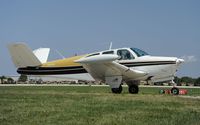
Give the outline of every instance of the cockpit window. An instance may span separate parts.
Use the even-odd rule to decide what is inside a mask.
[[[135,52],[138,57],[145,56],[146,55],[150,55],[144,51],[137,48],[130,48],[131,50]]]
[[[96,56],[94,55],[99,55],[101,53],[96,53],[94,54],[89,55],[86,57]]]
[[[114,51],[105,51],[107,52],[103,52],[102,54],[114,54]]]
[[[117,53],[118,56],[120,57],[119,60],[129,60],[134,59],[134,57],[128,50],[124,49],[120,50],[118,50]]]

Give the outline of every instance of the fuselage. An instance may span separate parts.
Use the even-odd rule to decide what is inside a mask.
[[[84,66],[79,63],[75,61],[81,59],[84,61],[90,60],[94,61],[99,62],[104,58],[106,57],[104,55],[116,55],[119,57],[114,61],[116,62],[130,68],[135,70],[139,70],[147,73],[148,74],[142,77],[136,78],[127,77],[123,76],[124,81],[133,80],[150,80],[154,82],[173,80],[175,74],[178,68],[183,61],[182,59],[178,59],[177,57],[169,57],[151,56],[145,52],[139,49],[135,48],[118,48],[120,49],[115,49],[98,52],[84,55],[80,56],[76,56],[64,59],[54,61],[45,63],[40,66],[28,67],[18,68],[17,72],[21,74],[32,75],[54,75],[65,76],[71,78],[78,79],[77,77],[81,78],[83,80],[95,80],[103,81],[105,80],[104,75],[98,75],[90,74],[88,70],[87,71],[87,66]],[[99,68],[98,69],[98,65],[95,66],[96,70],[103,70]],[[96,56],[97,58],[94,57]],[[83,77],[80,76],[82,75]]]

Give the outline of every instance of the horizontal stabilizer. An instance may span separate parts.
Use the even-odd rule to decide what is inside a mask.
[[[22,43],[12,43],[14,44],[9,44],[8,47],[9,53],[10,51],[11,57],[13,62],[17,68],[22,67],[33,66],[37,66],[41,65],[41,63],[37,57],[36,57],[32,51],[26,44]]]
[[[38,59],[39,59],[41,63],[46,63],[47,62],[50,50],[50,48],[40,48],[33,51],[33,52]]]

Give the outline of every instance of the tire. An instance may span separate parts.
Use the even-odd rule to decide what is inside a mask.
[[[122,86],[120,84],[119,88],[114,88],[110,89],[112,90],[112,93],[119,94],[122,92]]]
[[[171,89],[171,93],[174,95],[178,95],[179,93],[179,89],[175,87]]]
[[[139,89],[138,85],[130,85],[129,88],[129,93],[134,94],[138,94],[139,90]]]

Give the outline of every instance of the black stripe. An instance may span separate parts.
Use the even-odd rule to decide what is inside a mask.
[[[74,66],[76,67],[72,66],[74,67],[32,67],[22,68],[18,68],[17,72],[20,74],[31,75],[50,75],[65,74],[72,74],[87,73],[87,71],[81,66]]]
[[[87,73],[87,71],[82,67],[84,66],[72,66],[68,67],[30,67],[22,68],[18,68],[17,72],[20,74],[31,75],[49,75],[66,74],[74,74]],[[154,65],[161,65],[176,64],[176,62],[174,61],[153,61],[149,62],[135,62],[119,63],[128,67],[147,66]]]
[[[83,68],[83,66],[70,66],[68,67],[31,67],[19,68],[21,69],[25,69],[28,70],[26,69],[31,70],[54,70],[67,69],[72,69]]]
[[[140,64],[153,63],[171,63],[175,64],[177,62],[173,61],[150,61],[146,62],[132,62],[120,63],[121,64]]]
[[[18,70],[16,71],[20,74],[31,75],[50,75],[65,74],[77,74],[82,73],[86,73],[88,72],[84,69],[80,69],[82,70],[71,70],[63,71],[65,70],[61,71],[52,71],[54,70],[50,71],[42,71],[42,72],[38,70],[32,71],[34,70],[30,71]]]
[[[174,61],[153,61],[149,62],[135,62],[121,63],[119,63],[128,67],[132,67],[143,66],[158,65],[163,65],[176,64],[176,62]]]

